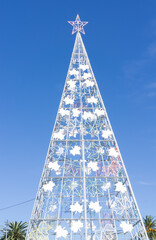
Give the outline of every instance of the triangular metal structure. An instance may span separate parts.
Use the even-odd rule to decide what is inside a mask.
[[[50,143],[45,163],[34,206],[27,233],[26,240],[63,240],[65,239],[72,240],[147,240],[148,238],[145,229],[132,189],[111,125],[94,75],[79,30],[76,36],[75,43],[67,76]]]

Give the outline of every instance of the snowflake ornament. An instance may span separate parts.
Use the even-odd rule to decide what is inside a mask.
[[[116,151],[115,148],[111,148],[108,150],[109,156],[115,157],[115,158],[119,156],[119,152]]]
[[[96,213],[100,212],[100,211],[102,207],[100,206],[99,201],[95,202],[92,202],[92,200],[89,204],[89,208],[93,211],[97,212]]]
[[[106,191],[111,187],[111,183],[109,182],[106,183],[105,182],[101,188],[105,191]]]
[[[86,85],[88,87],[93,87],[95,83],[94,82],[90,80],[86,80],[84,83],[84,85]]]
[[[99,117],[104,115],[105,113],[105,111],[97,108],[95,110],[95,114]]]
[[[77,202],[75,204],[71,205],[70,206],[71,213],[72,212],[78,213],[76,212],[82,213],[83,210],[83,206],[81,205]]]
[[[80,155],[80,149],[82,149],[78,146],[74,146],[72,150],[70,150],[70,152],[73,156],[78,155]]]
[[[66,228],[64,228],[60,227],[62,226],[57,226],[54,232],[56,233],[56,238],[64,237],[65,239],[67,237],[68,231],[64,229]]]
[[[55,186],[55,182],[54,184],[53,181],[51,181],[43,185],[43,188],[45,192],[50,191],[52,191],[54,186]]]
[[[133,228],[133,225],[128,223],[127,221],[127,223],[124,221],[122,221],[120,225],[121,229],[122,228],[124,233],[129,232],[131,232]]]
[[[61,108],[59,112],[61,116],[69,116],[70,115],[70,111],[68,110],[64,110],[66,109]]]
[[[79,117],[80,113],[81,113],[79,109],[77,108],[73,108],[72,113],[73,111],[73,116],[75,117]]]
[[[87,99],[88,104],[89,103],[93,103],[96,104],[98,101],[98,99],[93,96]]]
[[[77,221],[72,221],[71,226],[71,230],[75,233],[79,231],[80,231],[83,226],[83,223],[79,220]]]
[[[96,165],[99,163],[91,161],[88,163],[88,169],[89,167],[92,171],[96,171],[100,168]]]
[[[80,64],[79,68],[83,70],[84,71],[90,68],[89,67],[88,65],[84,65]]]
[[[64,131],[63,129],[60,129],[59,132],[54,132],[53,137],[55,139],[63,140],[65,136]]]
[[[68,85],[68,89],[71,90],[75,90],[76,84],[76,82],[72,80],[71,80],[67,82]]]
[[[74,99],[70,98],[69,95],[68,96],[64,98],[64,101],[66,105],[71,104],[75,103],[74,102]]]
[[[57,151],[56,152],[57,155],[60,156],[64,153],[64,148],[63,147],[59,147]]]
[[[97,119],[96,115],[91,112],[84,111],[83,116],[82,116],[84,120],[90,119],[92,121]]]
[[[48,164],[48,168],[50,168],[50,169],[55,171],[57,175],[61,174],[61,166],[57,163],[59,162],[51,162]]]
[[[84,76],[83,74],[82,79],[87,79],[92,77],[93,76],[89,73],[84,73]]]
[[[116,186],[115,191],[117,191],[123,193],[127,191],[126,186],[121,182],[119,182],[115,184],[115,188]]]
[[[70,75],[78,75],[79,73],[80,72],[74,69],[73,69],[69,71]]]
[[[112,135],[112,131],[108,130],[103,130],[102,133],[102,137],[107,139],[108,137]]]

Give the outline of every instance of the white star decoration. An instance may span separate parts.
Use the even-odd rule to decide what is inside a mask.
[[[96,213],[100,212],[101,208],[103,208],[99,205],[99,201],[95,202],[92,202],[92,200],[89,204],[89,208],[93,211],[97,212]]]
[[[83,206],[81,205],[77,202],[75,204],[71,205],[70,206],[71,213],[72,212],[78,213],[76,212],[82,213],[83,210]]]
[[[116,189],[114,190],[117,191],[122,192],[122,193],[126,192],[126,186],[121,182],[119,182],[115,184]]]
[[[66,109],[61,108],[59,112],[62,116],[66,116],[65,115],[69,116],[70,115],[70,111],[68,110],[64,110]]]
[[[73,99],[68,96],[65,98],[64,99],[65,103],[68,104],[73,104],[74,103],[74,99]]]
[[[72,221],[71,226],[71,230],[75,233],[79,231],[83,226],[83,223],[79,220],[77,221]]]
[[[82,149],[78,146],[74,146],[72,150],[70,150],[70,153],[75,156],[76,155],[80,155],[80,149]]]
[[[56,233],[56,238],[64,237],[65,239],[67,237],[68,231],[64,229],[66,228],[64,228],[60,227],[62,226],[57,226],[54,232]]]
[[[95,103],[96,104],[98,100],[96,100],[98,99],[93,96],[87,99],[88,103]]]
[[[54,184],[53,181],[51,181],[43,185],[44,192],[45,191],[52,191],[54,186],[55,186],[55,182]]]
[[[54,138],[57,139],[63,140],[65,136],[63,128],[62,130],[61,128],[59,132],[55,132],[53,135]]]
[[[72,113],[73,111],[73,116],[76,117],[78,117],[80,114],[80,110],[76,109],[78,108],[73,108]]]
[[[101,188],[105,191],[107,190],[111,187],[111,183],[109,182],[106,183],[105,182]]]
[[[83,28],[88,22],[84,22],[83,20],[83,23],[80,19],[79,15],[77,13],[76,20],[74,21],[69,21],[67,22],[73,26],[72,34],[74,34],[76,32],[83,32],[81,33],[85,34],[85,32]]]
[[[48,166],[49,168],[55,171],[56,171],[56,172],[57,175],[61,174],[60,170],[61,172],[60,165],[59,166],[58,162],[50,162]]]
[[[111,148],[107,151],[109,152],[109,156],[118,157],[119,155],[119,153],[114,149],[116,148]]]
[[[103,130],[102,132],[102,136],[103,138],[107,138],[112,135],[112,131],[108,130]]]
[[[123,230],[124,233],[129,232],[131,232],[133,228],[133,225],[125,222],[126,221],[122,221],[120,225],[120,226]]]
[[[84,65],[80,64],[79,68],[83,70],[84,71],[90,68],[89,67],[88,65]]]

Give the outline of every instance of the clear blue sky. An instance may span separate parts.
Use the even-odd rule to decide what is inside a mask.
[[[86,34],[83,38],[108,114],[120,148],[132,185],[142,215],[151,214],[156,216],[156,207],[155,203],[156,195],[156,0],[112,0],[108,1],[102,0],[98,1],[84,0],[75,1],[67,0],[45,0],[0,0],[0,194],[0,208],[25,201],[35,197],[56,115],[59,104],[74,43],[75,37],[71,35],[72,28],[66,20],[75,20],[76,14],[79,13],[81,20],[90,22],[85,28]],[[0,224],[7,220],[28,221],[33,207],[33,201],[26,204],[0,212]]]

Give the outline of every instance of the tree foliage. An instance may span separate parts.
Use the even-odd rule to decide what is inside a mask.
[[[150,216],[146,216],[144,219],[144,222],[147,233],[150,240],[156,239],[156,219],[154,217]]]
[[[23,224],[21,220],[21,222],[13,221],[11,222],[10,222],[3,228],[2,233],[2,238],[1,236],[0,240],[5,240],[6,238],[6,229],[7,231],[7,240],[25,240],[26,232],[27,228],[27,224],[25,221]]]

